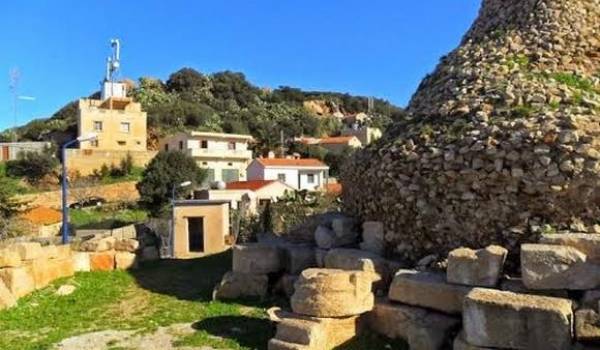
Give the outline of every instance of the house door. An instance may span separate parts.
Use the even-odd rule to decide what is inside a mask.
[[[9,160],[9,147],[7,146],[3,146],[2,149],[2,159],[0,160]]]
[[[188,232],[189,252],[204,252],[204,226],[203,217],[191,217],[187,219],[188,223]]]

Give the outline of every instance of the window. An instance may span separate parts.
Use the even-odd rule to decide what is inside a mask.
[[[236,150],[236,143],[234,142],[228,142],[228,150]]]
[[[314,184],[315,179],[315,175],[313,174],[307,174],[307,183],[312,184]]]
[[[130,123],[128,122],[121,122],[120,125],[120,131],[125,133],[129,133],[130,131]]]
[[[167,151],[169,151],[169,145],[167,144],[164,145],[164,150]]]
[[[96,132],[101,132],[103,128],[103,123],[100,121],[94,121],[93,124],[93,130]]]
[[[184,146],[184,142],[183,141],[179,141],[179,150],[183,150]]]
[[[208,148],[208,144],[207,140],[201,140],[201,147],[202,149],[206,149]]]
[[[117,141],[118,145],[121,146],[125,146],[126,145],[126,141]]]
[[[282,173],[281,173],[277,175],[278,180],[282,182],[285,182],[286,180],[286,174]]]
[[[228,165],[229,166],[233,166],[233,163],[229,162]]]

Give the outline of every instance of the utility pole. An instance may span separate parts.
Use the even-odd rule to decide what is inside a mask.
[[[9,89],[11,92],[13,101],[13,116],[14,120],[13,137],[13,143],[18,141],[17,129],[18,125],[17,110],[18,92],[18,87],[20,79],[20,73],[19,68],[15,67],[9,70]]]

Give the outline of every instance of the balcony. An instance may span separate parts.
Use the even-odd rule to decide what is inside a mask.
[[[189,155],[195,158],[209,158],[232,159],[252,159],[252,151],[248,150],[234,150],[212,149],[207,149],[197,148],[195,149],[188,149],[187,152]]]

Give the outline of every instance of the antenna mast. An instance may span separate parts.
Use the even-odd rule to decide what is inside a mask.
[[[13,115],[14,119],[13,138],[13,142],[17,142],[18,138],[17,131],[18,123],[17,110],[18,92],[18,88],[21,76],[20,71],[17,67],[15,67],[9,70],[9,89],[11,92],[13,100]]]

